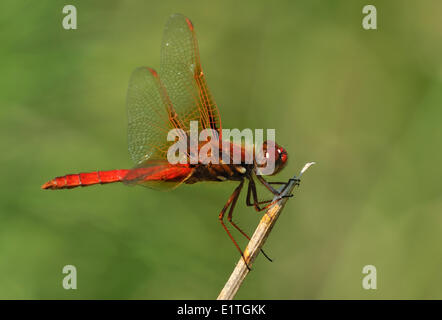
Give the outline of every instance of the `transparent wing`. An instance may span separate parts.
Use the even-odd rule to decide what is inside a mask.
[[[127,185],[140,185],[161,190],[170,190],[184,182],[191,175],[192,170],[189,166],[169,164],[167,160],[167,151],[172,142],[167,141],[167,134],[171,128],[180,128],[179,120],[161,83],[155,70],[145,67],[140,67],[133,71],[129,84],[127,99],[129,153],[137,166],[127,173],[123,180]]]
[[[128,134],[129,152],[136,165],[125,178],[125,182],[129,184],[140,184],[148,186],[164,185],[175,186],[186,180],[193,171],[187,167],[172,166],[167,164],[167,151],[172,142],[167,141],[167,135],[170,129],[176,128],[183,129],[186,133],[190,128],[190,121],[195,120],[199,123],[199,129],[214,129],[218,131],[221,139],[221,123],[217,107],[210,93],[201,67],[197,42],[193,26],[189,19],[178,14],[172,16],[167,23],[165,28],[162,46],[161,63],[161,82],[155,70],[145,67],[138,68],[133,73],[130,80],[127,97],[128,127]]]
[[[201,66],[197,41],[193,25],[189,19],[180,14],[173,14],[166,24],[164,32],[162,45],[160,73],[161,80],[167,90],[168,96],[179,118],[182,122],[182,129],[188,132],[190,120],[195,120],[199,122],[199,129],[214,129],[221,133],[221,123],[218,109],[211,95],[204,76]]]
[[[141,67],[134,70],[130,79],[127,97],[128,131],[128,146],[129,152],[133,161],[138,164],[150,158],[159,159],[166,159],[167,150],[170,144],[167,140],[167,135],[169,130],[175,126],[171,116],[173,109],[155,70],[145,67]]]

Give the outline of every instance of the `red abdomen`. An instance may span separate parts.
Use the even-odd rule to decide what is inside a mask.
[[[99,171],[87,173],[71,174],[55,178],[42,185],[41,189],[66,189],[73,188],[81,186],[87,186],[97,184],[104,184],[123,181],[123,179],[130,170],[124,169],[119,170]]]

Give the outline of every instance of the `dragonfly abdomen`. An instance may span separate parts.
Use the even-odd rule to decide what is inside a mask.
[[[55,178],[42,185],[41,189],[68,189],[77,187],[82,186],[86,186],[98,184],[104,184],[118,182],[122,181],[123,179],[130,170],[124,169],[119,170],[101,171],[90,172],[88,173],[70,174]]]

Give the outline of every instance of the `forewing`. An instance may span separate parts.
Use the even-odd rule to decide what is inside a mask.
[[[163,38],[162,47],[160,72],[161,80],[167,90],[171,102],[174,108],[182,122],[182,129],[188,132],[190,121],[194,120],[199,122],[199,129],[214,129],[221,133],[221,123],[218,109],[209,91],[201,66],[199,54],[198,45],[193,26],[190,20],[181,14],[176,14],[171,16],[166,25]]]

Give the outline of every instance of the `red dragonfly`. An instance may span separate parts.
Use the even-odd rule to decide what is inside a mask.
[[[201,66],[197,41],[193,24],[189,19],[179,13],[171,16],[165,27],[161,51],[161,63],[159,75],[155,70],[147,67],[141,67],[134,70],[129,83],[127,98],[129,152],[136,165],[134,169],[124,169],[64,175],[53,179],[42,185],[42,189],[67,189],[83,186],[121,182],[130,185],[141,185],[162,190],[175,188],[183,183],[190,184],[205,181],[239,181],[238,185],[219,214],[220,222],[240,253],[244,257],[242,251],[223,221],[224,217],[228,209],[227,221],[250,241],[249,236],[232,221],[233,211],[245,181],[248,181],[246,204],[253,207],[258,211],[262,211],[275,202],[271,200],[259,202],[256,189],[255,178],[267,188],[273,195],[281,195],[271,184],[286,184],[282,182],[267,182],[258,172],[257,162],[233,164],[220,163],[172,164],[167,161],[167,150],[173,142],[166,140],[167,134],[171,129],[181,129],[188,133],[190,121],[196,121],[201,129],[212,129],[219,133],[220,141],[222,132],[221,121],[217,107],[208,87]],[[286,150],[274,143],[274,153],[275,175],[285,166],[288,157]],[[268,144],[263,143],[263,152]],[[224,152],[220,147],[220,155]]]

